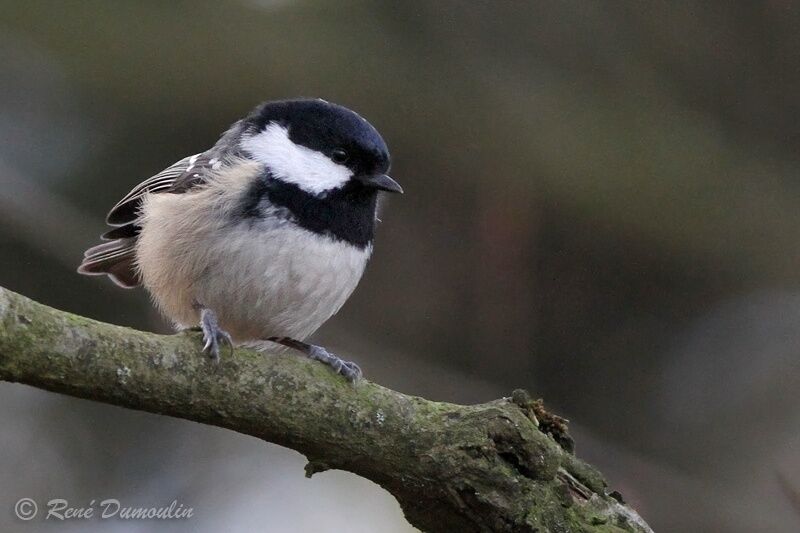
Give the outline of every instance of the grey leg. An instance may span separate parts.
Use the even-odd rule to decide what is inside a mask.
[[[310,358],[319,361],[332,367],[336,373],[343,375],[349,381],[354,382],[359,380],[362,376],[362,372],[359,366],[355,363],[343,360],[320,346],[310,344],[287,337],[270,337],[268,340],[302,352]]]
[[[208,352],[212,360],[219,361],[220,344],[224,342],[228,344],[232,356],[233,352],[233,342],[230,335],[219,327],[217,315],[211,310],[200,306],[200,327],[203,333],[203,338],[204,342],[203,351]]]

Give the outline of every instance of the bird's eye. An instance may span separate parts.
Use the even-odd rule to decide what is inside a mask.
[[[344,149],[339,148],[332,150],[332,159],[335,163],[342,164],[346,162],[349,158],[349,155]]]

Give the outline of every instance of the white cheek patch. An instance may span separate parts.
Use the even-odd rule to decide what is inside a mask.
[[[316,194],[343,186],[352,176],[351,170],[345,166],[336,163],[322,153],[294,143],[289,137],[287,128],[271,122],[262,132],[243,138],[240,145],[256,160],[267,165],[275,177],[296,185],[308,192]]]

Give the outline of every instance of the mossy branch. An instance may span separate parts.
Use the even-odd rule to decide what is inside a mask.
[[[504,531],[571,532],[651,531],[636,513],[608,493],[603,477],[568,451],[570,441],[560,419],[547,413],[520,390],[510,398],[469,406],[435,402],[399,393],[364,380],[353,386],[325,366],[293,355],[270,355],[239,349],[216,365],[200,353],[200,334],[190,333],[162,336],[98,322],[41,305],[0,287],[0,379],[112,404],[196,421],[242,432],[301,452],[309,459],[307,474],[333,468],[350,471],[378,483],[397,498],[409,521],[424,532]]]

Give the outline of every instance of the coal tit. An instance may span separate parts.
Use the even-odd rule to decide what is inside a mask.
[[[351,381],[362,375],[358,365],[344,361],[323,348],[302,342],[343,306],[361,278],[373,246],[378,191],[402,192],[400,185],[387,175],[390,162],[387,146],[377,130],[353,110],[318,99],[299,99],[263,103],[229,129],[210,150],[184,158],[138,185],[112,208],[106,220],[113,228],[101,237],[108,241],[88,249],[77,272],[88,275],[107,275],[122,288],[145,287],[160,310],[179,328],[201,327],[206,351],[217,360],[222,343],[267,346],[270,341],[299,350],[330,365]]]

